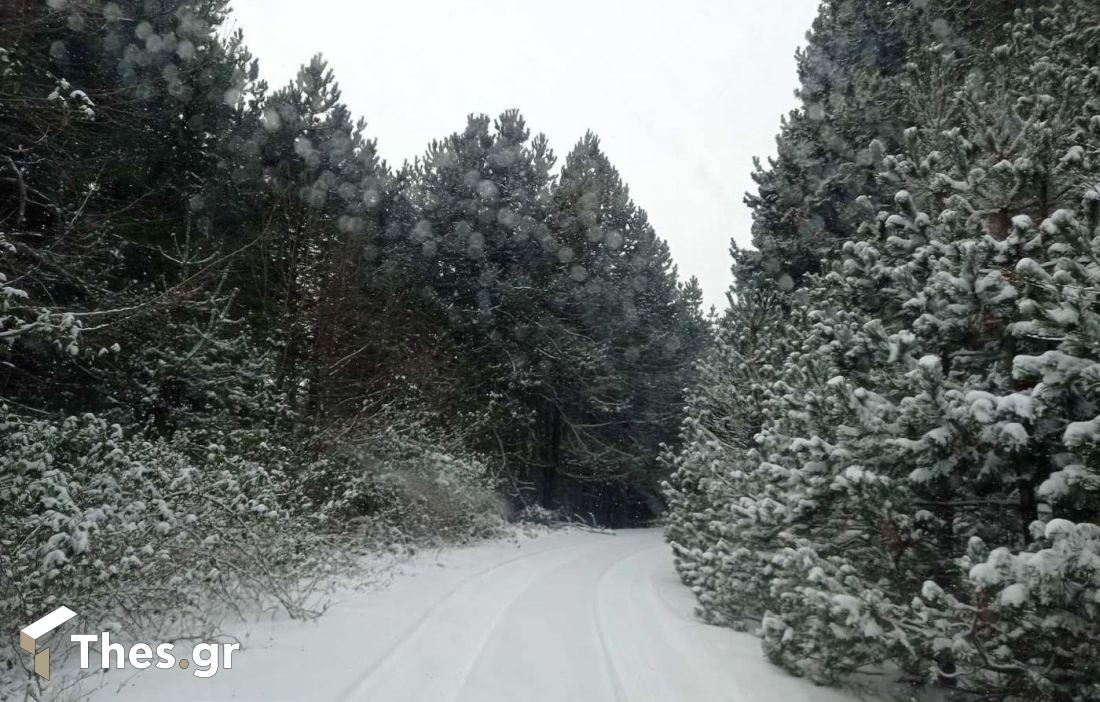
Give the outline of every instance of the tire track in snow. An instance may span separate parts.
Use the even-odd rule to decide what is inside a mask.
[[[564,568],[570,567],[579,562],[591,559],[593,555],[590,551],[541,573],[539,577],[529,582],[512,597],[507,605],[497,613],[489,629],[480,639],[476,654],[466,667],[464,672],[454,692],[449,698],[450,702],[456,702],[461,699],[472,674],[484,656],[487,646],[497,631],[501,623],[513,609],[519,601],[546,577]],[[617,702],[626,702],[626,698],[622,696],[621,683],[616,676],[613,680]],[[614,548],[617,544],[611,544],[604,548],[597,549],[597,552]],[[614,561],[603,570],[604,574],[619,561]],[[634,552],[623,557],[628,559]]]
[[[693,641],[685,641],[685,634],[682,627],[683,621],[676,606],[664,594],[657,578],[658,570],[650,568],[645,579],[644,597],[649,606],[645,608],[653,613],[652,621],[664,635],[664,641],[673,641],[678,644],[669,647],[670,654],[686,669],[690,671],[690,679],[704,681],[709,679],[708,671],[729,666],[729,662],[722,660],[718,654],[709,647],[692,646]],[[712,690],[707,694],[720,696],[707,698],[729,702],[751,702],[751,698],[746,698],[740,688],[724,685],[721,690]],[[697,655],[684,656],[684,650],[692,649]],[[688,621],[694,624],[697,620],[693,616]],[[709,661],[709,666],[703,661]]]
[[[641,555],[666,546],[663,543],[657,546],[649,546],[634,551],[609,565],[602,573],[593,590],[592,608],[594,620],[606,667],[612,680],[616,702],[628,702],[630,698],[625,685],[607,636],[603,605],[602,604],[603,594],[608,578],[624,564]]]
[[[454,678],[455,648],[448,648],[442,661],[438,649],[433,652],[430,638],[420,653],[410,653],[411,646],[424,642],[423,636],[433,626],[441,628],[439,639],[459,633],[452,641],[459,642],[461,636],[480,629],[484,621],[491,621],[489,630],[480,636],[479,648],[483,648],[502,619],[503,613],[529,589],[548,574],[570,563],[591,558],[594,552],[605,550],[605,543],[598,548],[586,545],[579,556],[569,553],[578,551],[576,545],[555,546],[499,562],[460,581],[419,617],[412,627],[360,676],[359,680],[338,698],[350,702],[387,702],[400,699],[426,699],[422,697],[409,697],[406,691],[379,695],[376,688],[393,689],[403,686],[397,682],[404,676],[408,684],[441,686],[441,680]],[[485,610],[492,613],[489,617],[470,620],[456,627],[451,620],[478,610],[476,599],[503,587],[499,594],[500,600],[492,599],[484,605]],[[506,569],[518,570],[524,578],[518,588],[499,576]],[[468,610],[447,611],[450,605],[463,597],[474,597],[473,605],[467,601]],[[527,561],[543,555],[560,556],[564,553],[567,557],[564,562],[553,557],[548,564],[532,565]],[[441,699],[452,687],[446,686],[444,691],[431,695],[428,699]],[[460,668],[462,680],[468,678],[471,670]],[[431,665],[434,652],[437,666]],[[476,589],[481,583],[485,589]]]
[[[430,622],[433,616],[451,600],[476,581],[482,580],[500,570],[518,562],[566,549],[568,546],[554,546],[504,560],[477,571],[465,577],[449,589],[417,618],[415,622],[404,631],[398,639],[359,676],[358,680],[346,689],[337,699],[350,701],[362,698],[362,694],[379,671],[405,649],[413,638]]]
[[[612,683],[616,702],[628,702],[629,700],[624,682],[618,666],[615,661],[606,631],[602,602],[602,594],[606,581],[618,567],[642,553],[652,550],[655,547],[645,547],[636,550],[611,563],[601,574],[594,587],[591,607],[593,619],[604,660],[604,666]]]

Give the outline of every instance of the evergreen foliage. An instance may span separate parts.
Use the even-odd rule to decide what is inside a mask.
[[[752,199],[758,252],[740,255],[739,287],[717,348],[704,363],[672,462],[670,536],[681,574],[697,594],[704,617],[736,626],[755,624],[770,660],[823,683],[890,661],[910,680],[941,683],[990,699],[1100,700],[1100,610],[1100,547],[1097,443],[1097,252],[1100,248],[1100,14],[1091,2],[1020,8],[1006,20],[1001,4],[825,2],[803,61],[803,108],[783,127],[779,159],[757,177],[762,193]],[[898,40],[872,43],[899,52],[886,82],[862,61],[866,43],[848,28],[888,27]],[[865,87],[865,109],[821,102],[822,76]],[[806,132],[820,107],[830,118]]]
[[[221,0],[21,0],[0,3],[0,619],[13,634],[56,599],[126,636],[155,636],[193,624],[204,633],[237,605],[275,602],[297,617],[313,613],[317,593],[302,586],[352,566],[355,553],[425,539],[459,540],[495,532],[508,512],[539,502],[562,513],[624,524],[651,518],[659,508],[659,443],[673,440],[693,360],[708,340],[696,283],[680,284],[667,247],[657,236],[591,135],[582,140],[559,177],[546,137],[532,136],[519,112],[472,117],[464,130],[431,144],[423,158],[398,170],[381,161],[363,122],[354,119],[326,62],[317,56],[286,86],[271,91],[239,33],[225,33],[228,3]],[[0,670],[26,665],[5,647]]]

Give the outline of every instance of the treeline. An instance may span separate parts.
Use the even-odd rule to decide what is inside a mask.
[[[227,3],[220,0],[17,0],[0,4],[0,609],[9,631],[43,613],[48,593],[90,617],[124,608],[132,631],[155,612],[199,611],[197,591],[275,593],[293,610],[292,585],[301,574],[339,565],[348,531],[461,536],[490,529],[509,511],[543,508],[615,525],[637,522],[659,511],[659,446],[674,441],[693,362],[709,338],[696,281],[679,282],[670,254],[591,133],[577,144],[559,172],[546,138],[533,135],[518,112],[471,117],[464,129],[432,143],[421,158],[399,169],[386,164],[342,100],[334,75],[318,57],[283,88],[269,90],[240,33],[226,34]]]
[[[783,121],[778,157],[757,169],[758,192],[752,195],[754,251],[733,251],[738,283],[715,350],[704,361],[682,430],[682,449],[671,452],[669,533],[680,571],[710,621],[757,630],[770,660],[824,683],[861,671],[899,670],[903,680],[952,687],[966,700],[1100,700],[1100,139],[1100,7],[1093,2],[920,1],[830,0],[824,2],[799,62],[801,107]]]

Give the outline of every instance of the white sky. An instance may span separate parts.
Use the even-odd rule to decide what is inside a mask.
[[[741,197],[751,188],[751,157],[773,155],[780,115],[795,106],[796,68],[793,56],[816,14],[817,0],[393,0],[234,0],[236,20],[261,63],[261,75],[278,88],[314,53],[323,52],[335,72],[348,107],[368,121],[368,136],[377,138],[381,155],[396,166],[422,153],[430,140],[462,129],[469,112],[496,114],[515,106],[523,112],[533,133],[545,132],[561,162],[587,128],[599,133],[605,150],[662,237],[668,240],[682,277],[699,276],[707,303],[723,308],[730,279],[728,248],[730,238],[748,244],[750,217]]]

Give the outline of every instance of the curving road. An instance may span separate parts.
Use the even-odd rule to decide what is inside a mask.
[[[664,702],[845,701],[853,698],[789,676],[763,661],[758,641],[751,636],[701,624],[692,617],[693,598],[674,576],[670,555],[659,530],[635,530],[611,535],[571,531],[519,542],[498,542],[421,557],[385,590],[354,593],[314,623],[268,622],[253,629],[232,668],[202,681],[179,671],[147,671],[130,678],[108,677],[95,699],[252,700],[341,700],[349,702]]]

